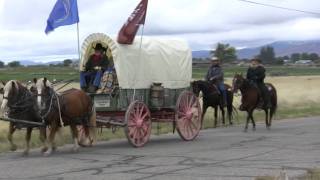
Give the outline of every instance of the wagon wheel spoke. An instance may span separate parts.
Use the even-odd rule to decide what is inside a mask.
[[[198,128],[196,124],[191,120],[190,123],[192,126],[192,128],[193,126],[196,131]],[[191,127],[191,126],[190,125],[190,127]]]
[[[134,139],[134,141],[138,144],[140,144],[140,131],[138,128],[136,131],[136,135]]]
[[[192,130],[191,127],[190,127],[188,122],[185,123],[186,127],[187,137],[190,137],[190,134],[192,137],[193,132],[192,134]]]
[[[186,116],[186,113],[181,111],[176,112],[178,113],[179,117],[184,116]]]
[[[130,129],[129,132],[129,136],[133,138],[134,139],[135,138],[136,128],[137,127],[134,127]]]
[[[141,119],[145,120],[145,119],[148,115],[147,111],[141,118]]]
[[[141,117],[143,112],[144,108],[142,105],[140,110],[139,108],[139,117]]]

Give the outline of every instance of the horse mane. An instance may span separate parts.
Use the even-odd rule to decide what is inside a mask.
[[[18,91],[21,86],[21,84],[16,80],[11,80],[9,81],[5,84],[3,88],[4,92],[10,92],[12,89],[12,84],[14,84]]]
[[[40,86],[41,88],[45,86],[48,87],[50,87],[51,89],[52,85],[51,82],[46,78],[41,78],[37,80],[36,80],[35,84],[37,88],[38,87]]]
[[[198,86],[201,91],[205,94],[209,94],[213,92],[214,91],[216,91],[216,87],[215,89],[214,86],[208,82],[207,81],[199,80],[198,81],[194,81],[193,84]]]
[[[241,89],[245,89],[254,88],[254,86],[250,85],[249,81],[247,81],[249,80],[242,76],[244,75],[241,74],[237,74],[234,76],[240,77],[242,77],[240,78],[244,81],[243,82],[242,88],[238,87]]]

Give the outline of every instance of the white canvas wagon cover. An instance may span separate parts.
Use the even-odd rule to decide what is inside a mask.
[[[113,58],[114,63],[119,84],[120,87],[124,89],[143,89],[150,88],[153,82],[160,82],[166,88],[175,89],[189,87],[192,76],[192,57],[191,50],[185,41],[178,39],[168,39],[149,37],[143,37],[142,44],[140,42],[141,38],[137,37],[132,45],[123,45],[119,44],[108,36],[102,33],[95,33],[88,36],[82,44],[82,48],[80,66],[80,71],[83,71],[86,63],[90,55],[94,52],[93,47],[97,42],[102,43],[103,46],[109,48],[107,54],[108,56]],[[140,45],[141,45],[141,52],[140,49]]]

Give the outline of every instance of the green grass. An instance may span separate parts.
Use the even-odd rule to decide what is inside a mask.
[[[64,80],[68,79],[72,79],[79,80],[79,72],[77,69],[66,67],[20,67],[18,68],[0,69],[0,79],[5,81],[9,80],[14,79],[22,81],[27,81],[31,80],[36,77],[37,78],[46,77],[50,79]],[[295,67],[277,66],[267,67],[268,75],[287,76],[297,76],[316,75],[320,75],[320,67]],[[232,77],[236,73],[246,73],[247,67],[240,67],[235,65],[233,66],[224,67],[225,77]],[[193,71],[193,78],[198,79],[202,79],[205,75],[207,71],[208,67],[203,67],[199,68],[194,66]]]
[[[320,75],[320,67],[296,67],[278,66],[274,66],[268,67],[267,65],[266,70],[268,75],[273,76],[299,76],[316,75]],[[224,71],[225,77],[233,77],[235,73],[241,73],[245,74],[247,70],[248,67],[230,66],[226,67],[223,67]],[[207,73],[208,67],[202,67],[200,68],[194,68],[193,71],[193,78],[196,79],[200,79],[204,78],[206,71]]]
[[[37,78],[46,77],[51,80],[51,79],[64,80],[70,79],[74,79],[78,80],[79,78],[79,74],[78,70],[72,68],[66,67],[21,67],[17,68],[13,68],[0,70],[0,80],[6,81],[11,80],[16,80],[23,81],[25,82],[34,79],[32,78]]]

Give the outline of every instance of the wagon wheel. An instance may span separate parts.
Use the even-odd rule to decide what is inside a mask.
[[[149,139],[151,132],[151,117],[150,112],[148,108],[143,102],[135,101],[130,104],[130,105],[127,110],[125,116],[125,120],[127,125],[125,126],[124,130],[129,143],[135,147],[142,147]]]
[[[188,141],[192,140],[197,137],[201,128],[201,109],[200,104],[197,97],[191,92],[187,91],[183,91],[180,95],[177,101],[176,108],[176,120],[177,130],[180,136],[183,140]]]

